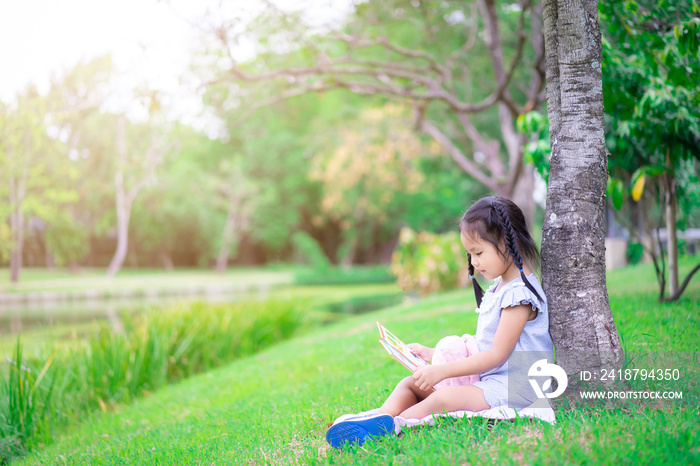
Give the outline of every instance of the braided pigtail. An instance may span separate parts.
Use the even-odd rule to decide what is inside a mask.
[[[471,278],[477,304],[477,307],[480,307],[482,302],[483,296],[484,291],[483,290],[477,281],[475,277],[475,271],[474,267],[471,262],[471,254],[468,254],[468,268],[469,274]]]
[[[527,288],[531,291],[541,300],[543,299],[527,279],[523,270],[523,261],[519,252],[517,241],[517,235],[510,221],[505,208],[496,202],[492,202],[491,205],[496,212],[503,228],[505,243],[509,253],[513,257],[515,264],[518,268],[522,279]]]

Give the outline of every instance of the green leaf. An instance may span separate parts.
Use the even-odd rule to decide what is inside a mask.
[[[618,180],[613,191],[612,199],[613,205],[616,210],[620,210],[623,203],[624,197],[624,187],[622,183]]]
[[[624,197],[624,185],[622,181],[618,179],[609,176],[607,186],[607,193],[615,209],[618,210],[620,209],[623,203]]]

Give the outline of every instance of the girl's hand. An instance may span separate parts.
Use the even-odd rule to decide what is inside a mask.
[[[417,343],[411,343],[407,345],[410,348],[411,352],[427,362],[430,363],[432,360],[435,349],[427,347]]]
[[[413,375],[415,381],[415,385],[422,390],[426,391],[430,389],[439,382],[446,378],[443,365],[439,365],[435,366],[425,366],[416,371]]]

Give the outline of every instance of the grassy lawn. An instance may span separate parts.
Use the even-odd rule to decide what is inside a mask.
[[[700,433],[697,379],[683,379],[684,398],[661,405],[636,405],[628,409],[570,411],[558,406],[558,421],[554,426],[534,421],[500,422],[491,427],[481,420],[443,420],[434,428],[416,428],[401,436],[366,444],[364,448],[338,451],[327,448],[324,437],[327,424],[340,414],[377,407],[406,371],[380,348],[374,321],[379,320],[404,340],[434,344],[441,336],[475,331],[474,297],[470,291],[461,290],[347,319],[277,345],[258,354],[167,387],[126,407],[119,405],[106,413],[96,413],[58,437],[56,441],[19,462],[25,464],[278,464],[310,463],[379,464],[534,463],[538,464],[587,463],[699,464]],[[650,265],[615,270],[609,274],[608,286],[614,318],[627,350],[692,351],[698,356],[700,281],[696,276],[679,303],[658,305],[655,279]],[[692,267],[693,261],[685,259],[681,271],[682,277]]]

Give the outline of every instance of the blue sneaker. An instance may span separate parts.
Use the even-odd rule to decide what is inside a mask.
[[[386,414],[371,414],[367,415],[349,416],[344,419],[340,419],[329,428],[326,434],[326,440],[333,448],[340,448],[346,443],[355,444],[362,446],[368,437],[379,437],[388,435],[394,433],[394,420],[393,416]]]

